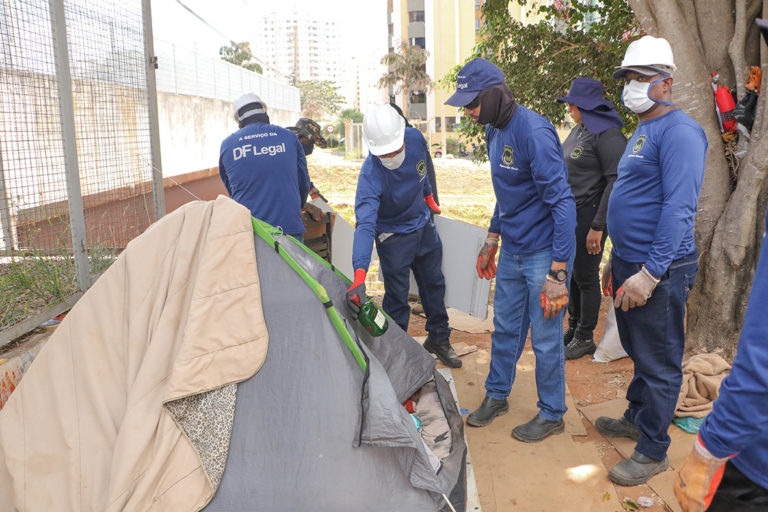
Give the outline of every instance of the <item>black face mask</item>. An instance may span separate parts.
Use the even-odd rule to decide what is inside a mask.
[[[311,155],[314,149],[314,144],[312,143],[305,143],[301,142],[301,144],[304,150],[305,156],[307,156]]]
[[[480,92],[478,96],[480,100],[481,106],[478,122],[484,125],[489,123],[494,127],[498,129],[503,129],[507,124],[516,110],[516,103],[513,94],[506,84],[500,84],[488,88]]]

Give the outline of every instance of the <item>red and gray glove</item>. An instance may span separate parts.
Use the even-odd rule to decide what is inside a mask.
[[[431,212],[435,214],[441,214],[441,210],[439,205],[435,202],[433,195],[434,194],[430,194],[430,195],[424,197],[424,200]]]
[[[698,435],[694,447],[694,448],[675,475],[674,482],[674,493],[684,512],[703,512],[709,507],[721,481],[728,457],[724,458],[716,458],[705,446]]]
[[[490,280],[495,277],[497,269],[496,267],[495,258],[499,243],[498,235],[494,237],[489,233],[479,253],[477,261],[477,273],[479,278]]]
[[[311,199],[319,198],[323,200],[323,201],[327,203],[328,202],[327,200],[314,185],[310,188],[309,193],[309,195]]]
[[[555,318],[560,311],[568,305],[568,291],[565,281],[559,281],[547,274],[541,290],[540,297],[540,304],[544,312],[544,317],[550,319]]]
[[[347,303],[349,307],[356,317],[358,315],[361,307],[366,298],[365,293],[366,291],[365,282],[367,271],[363,269],[356,269],[354,275],[354,281],[346,293]]]
[[[644,306],[651,296],[660,279],[653,277],[643,264],[640,271],[626,279],[617,291],[614,301],[614,307],[619,308],[626,312],[631,308]]]

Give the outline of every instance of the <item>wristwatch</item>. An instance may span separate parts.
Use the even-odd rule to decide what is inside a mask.
[[[563,269],[558,269],[560,270],[550,270],[547,274],[559,282],[565,282],[567,278],[567,271]]]

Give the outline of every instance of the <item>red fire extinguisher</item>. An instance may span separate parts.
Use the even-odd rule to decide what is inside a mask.
[[[723,131],[728,132],[733,132],[737,130],[737,122],[734,118],[733,113],[735,106],[736,106],[731,92],[725,87],[718,87],[715,92],[715,98],[717,106],[721,116]]]

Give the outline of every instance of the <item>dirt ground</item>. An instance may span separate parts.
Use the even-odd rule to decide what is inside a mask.
[[[580,359],[566,362],[566,382],[578,408],[603,403],[620,398],[624,398],[627,387],[632,377],[633,367],[630,359],[626,358],[608,363],[593,363],[591,356],[585,356]],[[609,469],[623,458],[613,445],[597,432],[591,423],[580,413],[581,420],[587,432],[587,436],[573,436],[574,442],[595,443],[605,468]],[[662,512],[676,509],[666,505],[661,497],[656,494],[647,484],[634,487],[613,486],[618,502],[623,502],[626,497],[636,501],[641,496],[654,498],[654,506],[640,509],[649,512]],[[451,335],[452,344],[461,342],[476,346],[480,349],[490,349],[491,344],[490,333],[472,334],[454,330]],[[424,328],[425,320],[422,316],[412,315],[408,331],[411,336],[423,336],[427,334]],[[604,298],[601,308],[600,319],[595,334],[596,341],[602,338],[606,315],[611,302]],[[494,509],[494,505],[487,507],[481,489],[480,500],[483,510]],[[471,383],[482,388],[484,381]],[[470,453],[473,448],[470,441]]]

